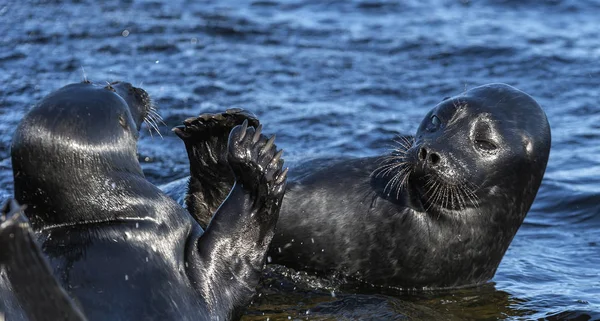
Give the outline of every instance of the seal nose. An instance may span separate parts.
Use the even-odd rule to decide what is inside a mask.
[[[441,158],[438,153],[432,152],[433,151],[428,151],[425,147],[421,147],[419,151],[419,159],[431,165],[436,165],[440,162]]]

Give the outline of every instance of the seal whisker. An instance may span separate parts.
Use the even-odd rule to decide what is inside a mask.
[[[152,110],[152,106],[149,111],[149,112],[144,119],[144,122],[148,125],[149,131],[152,137],[152,132],[150,128],[154,129],[161,138],[163,138],[162,134],[161,134],[155,117],[158,116],[160,117],[156,112],[155,110]]]
[[[389,173],[392,170],[402,165],[401,163],[393,163],[391,164],[386,164],[379,167],[374,170],[371,174],[372,177],[380,177],[381,175],[385,175]]]
[[[441,200],[442,204],[442,208],[447,208],[447,185],[442,183],[442,196]],[[438,211],[438,219],[441,214],[441,210],[439,213]]]
[[[397,177],[401,177],[397,185],[397,193],[396,198],[399,199],[400,197],[400,192],[404,189],[405,189],[407,185],[410,168],[408,167],[404,167],[397,173]]]
[[[158,135],[162,138],[162,135],[159,130],[156,123],[155,123],[154,119],[150,118],[152,119],[149,119],[149,121],[145,122],[149,125],[156,131]],[[150,131],[151,133],[151,130]]]
[[[83,82],[85,83],[89,83],[89,81],[87,77],[87,75],[83,66],[81,66],[82,73],[83,77]]]
[[[440,190],[441,185],[439,182],[435,181],[434,181],[434,187],[432,196],[430,200],[429,207],[428,205],[427,211],[429,211],[434,204],[437,203],[440,198],[441,193]]]
[[[409,172],[410,172],[411,168],[405,164],[399,164],[404,165],[388,182],[384,188],[384,192],[385,194],[389,187],[388,196],[396,189],[396,198],[399,198],[400,192],[404,189],[405,185],[404,183],[407,178]]]
[[[467,207],[467,206],[464,194],[465,193],[464,189],[465,187],[463,183],[461,186],[457,187],[458,194],[457,192],[457,194],[459,202],[459,209],[462,209]]]
[[[478,203],[478,199],[479,199],[476,193],[475,194],[475,189],[473,189],[468,185],[474,185],[467,182],[465,182],[465,190],[464,188],[465,195],[469,200],[471,203],[475,208],[479,208]]]
[[[406,162],[402,162],[402,163],[395,164],[392,166],[387,166],[387,169],[384,167],[381,168],[383,174],[386,175],[390,173],[392,171],[400,167],[401,167],[401,169],[406,167],[407,166],[408,166]]]
[[[433,179],[431,175],[426,175],[427,181],[425,186],[429,185],[429,189],[426,191],[427,197],[427,203],[426,213],[430,210],[434,203],[437,203],[437,201],[439,197],[439,191],[440,183],[436,180]]]
[[[406,151],[406,150],[410,149],[411,146],[412,148],[412,143],[404,136],[400,136],[400,137],[393,140],[396,143],[402,147],[402,149]]]
[[[387,193],[389,197],[389,192],[391,192],[392,191],[391,186],[393,186],[394,179],[395,180],[398,178],[395,176],[391,179],[390,179],[383,189],[383,190],[385,194],[389,187],[390,188],[390,191],[388,192]]]

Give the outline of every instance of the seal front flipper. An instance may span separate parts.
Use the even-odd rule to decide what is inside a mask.
[[[4,206],[0,215],[0,263],[5,269],[14,293],[29,319],[34,320],[86,320],[83,314],[73,303],[63,288],[59,285],[42,253],[35,241],[28,221],[23,213],[24,207],[20,207],[15,200],[10,200]],[[8,316],[7,321],[12,317]]]
[[[234,177],[228,164],[227,155],[227,142],[232,129],[247,120],[250,126],[257,127],[260,123],[254,114],[241,109],[228,109],[225,113],[203,114],[199,116],[186,119],[183,125],[175,127],[173,131],[184,141],[190,162],[190,171],[191,175],[185,200],[185,204],[189,212],[193,215],[203,228],[207,226],[212,216],[231,190],[234,182]]]
[[[255,293],[265,261],[267,249],[273,236],[276,223],[285,189],[287,170],[282,171],[281,151],[277,152],[273,137],[268,139],[260,133],[260,128],[247,127],[247,121],[242,125],[233,129],[229,138],[228,151],[228,160],[235,177],[236,182],[230,194],[218,210],[198,242],[199,256],[199,279],[202,280],[198,287],[211,310],[213,317],[223,319],[239,316],[243,308],[248,304]],[[233,311],[231,315],[216,315],[213,311]]]

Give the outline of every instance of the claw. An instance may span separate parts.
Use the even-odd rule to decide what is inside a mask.
[[[185,132],[185,128],[187,128],[183,125],[180,125],[173,128],[172,129],[172,130],[176,135],[182,139],[186,139],[190,137],[191,136],[189,133]]]
[[[276,135],[272,135],[274,136],[271,136],[264,146],[262,148],[260,153],[261,155],[266,153],[273,145]]]
[[[267,152],[272,146],[273,148],[273,143],[275,140],[275,135],[272,135],[267,142],[260,151],[260,153],[261,155]]]
[[[275,155],[271,161],[272,166],[273,165],[277,165],[278,161],[279,163],[280,157],[281,157],[283,153],[283,149],[281,150],[279,150]]]
[[[286,178],[288,171],[289,167],[286,167],[285,170],[278,175],[275,181],[276,184],[280,184],[283,183]]]
[[[206,121],[214,117],[212,114],[203,114],[196,118],[199,120],[202,119],[200,120]]]
[[[197,118],[195,117],[192,117],[185,119],[183,123],[184,123],[185,126],[189,126],[195,121],[196,121]]]
[[[227,109],[226,112],[228,114],[235,114],[239,113],[243,111],[243,109],[239,108],[229,108],[231,109]]]
[[[254,135],[252,141],[254,144],[257,143],[260,138],[262,130],[262,124],[257,127]]]
[[[241,124],[242,128],[239,130],[241,130],[241,134],[240,135],[239,140],[241,140],[245,137],[248,126],[248,121],[246,120],[245,119],[242,125]]]

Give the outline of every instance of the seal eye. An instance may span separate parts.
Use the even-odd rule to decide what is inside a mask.
[[[436,130],[440,127],[441,123],[441,121],[437,116],[433,115],[432,117],[431,115],[430,122],[427,124],[426,129],[431,132],[432,132]]]
[[[475,144],[478,149],[489,152],[492,151],[493,151],[498,148],[494,143],[486,139],[475,139]]]
[[[473,142],[476,148],[480,151],[486,152],[488,153],[493,152],[498,148],[496,136],[497,137],[496,132],[488,121],[478,121],[475,126],[473,138]]]
[[[127,130],[128,128],[127,120],[126,119],[124,115],[120,114],[119,113],[118,119],[119,117],[119,122],[122,127]]]

